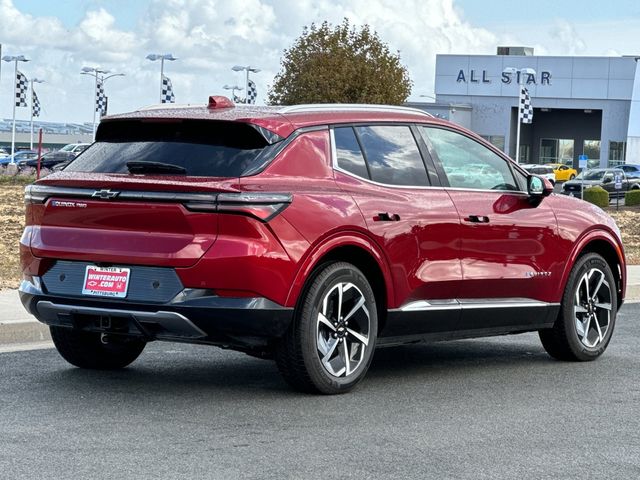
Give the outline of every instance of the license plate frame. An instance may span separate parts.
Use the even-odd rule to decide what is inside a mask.
[[[93,265],[87,265],[85,269],[85,274],[83,284],[82,295],[112,298],[126,298],[130,279],[131,269],[119,267],[100,267]]]

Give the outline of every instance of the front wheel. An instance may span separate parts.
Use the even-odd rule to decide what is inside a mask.
[[[539,336],[546,351],[553,357],[560,360],[587,361],[596,359],[606,350],[613,332],[617,311],[616,283],[611,270],[604,258],[594,252],[581,256],[573,268],[566,286],[561,306],[561,311],[552,329],[539,330]]]
[[[349,391],[364,378],[372,359],[377,337],[377,311],[375,297],[368,281],[359,269],[349,263],[335,262],[322,267],[303,294],[298,306],[294,320],[289,330],[278,346],[276,353],[277,364],[286,381],[295,388],[302,391],[329,394],[343,393]]]
[[[574,180],[576,176],[575,174],[571,174],[569,178],[569,180]]]

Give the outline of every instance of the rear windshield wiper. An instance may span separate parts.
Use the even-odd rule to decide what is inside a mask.
[[[167,163],[148,161],[130,161],[126,163],[128,171],[133,174],[151,173],[187,175],[187,171],[185,168],[177,165]]]

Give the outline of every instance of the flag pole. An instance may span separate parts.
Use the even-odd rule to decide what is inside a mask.
[[[162,56],[161,59],[161,63],[160,82],[160,88],[159,95],[160,103],[162,103],[163,97],[162,99],[163,81],[164,73],[163,75],[164,63],[164,56]]]
[[[33,150],[33,115],[34,101],[33,84],[34,82],[32,78],[30,81],[31,98],[31,102],[30,129],[30,150]]]
[[[521,116],[521,112],[522,90],[523,86],[521,82],[522,75],[519,75],[519,87],[517,107],[517,125],[516,146],[515,159],[516,163],[520,163],[520,157],[519,153],[520,139],[521,125],[522,121]]]
[[[14,78],[13,113],[12,133],[11,154],[12,158],[11,159],[11,163],[15,163],[15,157],[14,159],[15,151],[15,138],[16,116],[16,104],[15,91],[17,83],[17,69],[18,59],[14,60],[15,67],[14,71],[15,73]]]

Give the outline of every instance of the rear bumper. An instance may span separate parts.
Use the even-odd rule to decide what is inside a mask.
[[[19,289],[19,294],[24,307],[40,321],[46,324],[104,333],[143,337],[148,340],[165,340],[213,344],[242,350],[266,347],[269,341],[282,336],[288,328],[293,317],[293,309],[283,307],[265,298],[232,298],[210,295],[208,290],[185,289],[168,303],[125,302],[109,299],[52,295],[44,291],[38,277],[34,277],[33,282],[23,281]]]

